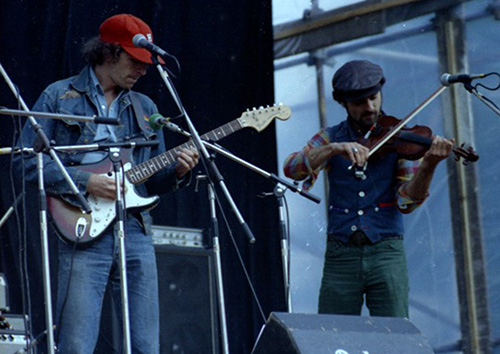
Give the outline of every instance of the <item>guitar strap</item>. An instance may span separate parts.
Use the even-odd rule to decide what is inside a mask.
[[[129,94],[131,102],[139,128],[140,128],[147,140],[154,139],[157,135],[147,122],[148,116],[145,115],[144,110],[136,92],[130,91]]]

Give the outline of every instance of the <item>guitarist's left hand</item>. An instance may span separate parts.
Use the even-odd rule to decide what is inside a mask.
[[[193,149],[182,149],[177,155],[177,160],[178,162],[175,168],[176,172],[177,178],[181,178],[196,166],[199,160],[199,154],[197,150]]]

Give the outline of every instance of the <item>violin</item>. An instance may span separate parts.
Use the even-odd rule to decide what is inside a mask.
[[[388,152],[395,152],[402,158],[410,160],[415,160],[423,157],[430,147],[432,143],[432,130],[424,126],[416,126],[412,128],[406,128],[407,124],[420,112],[445,90],[447,86],[442,85],[435,91],[402,120],[393,117],[387,116],[380,117],[377,122],[359,142],[369,148],[369,157],[376,153],[381,154],[385,151]],[[480,158],[471,147],[465,148],[463,143],[460,147],[453,147],[456,161],[464,159],[463,163],[465,166],[469,162],[475,162]],[[354,172],[356,177],[362,179],[366,179],[365,171],[367,164],[360,168],[354,164],[348,169],[355,167]]]
[[[428,126],[416,125],[410,128],[403,126],[398,129],[393,135],[393,130],[401,124],[402,120],[391,116],[382,116],[368,134],[358,142],[370,149],[370,154],[376,148],[379,156],[395,152],[400,157],[409,160],[417,160],[423,157],[430,147],[432,143],[433,132]],[[462,158],[464,164],[477,161],[479,157],[472,147],[465,147],[465,143],[458,147],[454,146],[452,150],[455,155],[455,160],[458,161]],[[392,135],[383,144],[379,143],[390,134]]]

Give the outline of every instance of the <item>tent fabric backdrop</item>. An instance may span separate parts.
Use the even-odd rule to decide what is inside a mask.
[[[180,97],[196,129],[202,134],[240,117],[246,109],[273,104],[273,71],[271,1],[242,0],[196,1],[161,1],[145,0],[140,2],[47,0],[15,1],[0,0],[0,62],[30,108],[43,89],[52,82],[78,73],[83,65],[80,49],[82,43],[98,33],[98,25],[109,16],[120,13],[131,13],[145,20],[153,30],[155,43],[176,57],[180,64],[180,71],[173,60],[167,64]],[[223,195],[218,193],[234,242],[219,211],[221,252],[229,344],[232,353],[249,353],[253,345],[264,320],[246,279],[235,248],[239,250],[266,318],[271,311],[285,311],[285,302],[283,292],[277,202],[273,197],[259,198],[261,192],[272,192],[274,183],[223,156],[216,156],[215,161],[241,214],[255,235],[257,242],[251,245]],[[45,330],[42,276],[37,204],[38,192],[31,187],[27,187],[25,198],[26,213],[31,217],[25,225],[22,216],[12,215],[0,231],[0,270],[6,275],[9,285],[11,313],[18,314],[29,308],[33,324],[33,337]],[[163,198],[153,213],[154,224],[209,229],[210,223],[206,186],[196,192],[193,185]],[[269,172],[277,172],[274,123],[260,133],[250,129],[244,129],[222,140],[220,144],[239,157]],[[150,96],[157,104],[161,113],[166,116],[178,116],[176,107],[155,68],[150,67],[148,74],[133,88]],[[0,157],[1,179],[0,214],[4,213],[20,192],[20,176],[11,176],[9,154]],[[15,135],[17,118],[2,116],[1,147],[11,146]],[[17,109],[18,104],[4,80],[0,78],[0,106]],[[53,293],[56,286],[56,270],[55,236],[51,233],[49,238]],[[166,132],[167,146],[171,148],[185,141],[183,137]],[[23,293],[21,272],[26,263],[30,300]],[[177,124],[186,128],[184,121],[178,119]],[[201,163],[194,172],[204,171]],[[23,242],[23,227],[27,229],[26,238]],[[25,253],[18,248],[25,243]],[[16,192],[11,188],[16,183]],[[45,343],[38,348],[44,349]]]

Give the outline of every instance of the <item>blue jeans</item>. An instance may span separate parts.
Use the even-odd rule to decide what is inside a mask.
[[[384,239],[372,245],[352,246],[346,245],[339,241],[328,240],[319,299],[318,313],[335,314],[360,315],[365,296],[366,304],[371,316],[400,317],[408,317],[409,310],[408,301],[409,285],[407,273],[406,255],[404,250],[403,239]]]
[[[104,295],[108,282],[111,282],[114,301],[121,326],[121,295],[117,228],[116,225],[108,230],[87,248],[73,250],[73,246],[59,241],[59,259],[58,292],[56,322],[61,318],[61,322],[57,323],[58,347],[60,354],[93,354],[99,334],[99,326]],[[159,313],[157,272],[154,248],[149,237],[145,235],[141,225],[135,217],[128,215],[125,238],[131,341],[133,353],[155,354],[159,353]],[[63,317],[59,317],[63,310]]]

